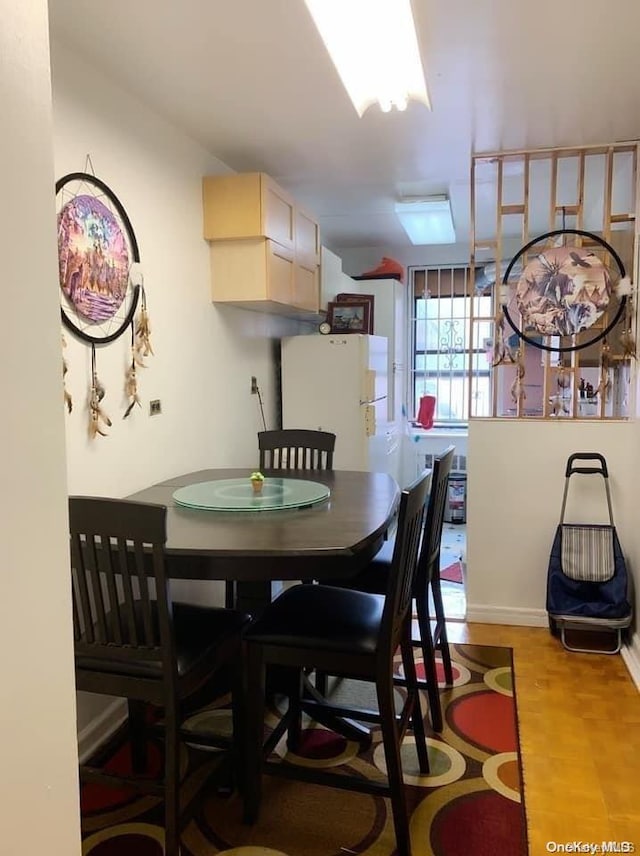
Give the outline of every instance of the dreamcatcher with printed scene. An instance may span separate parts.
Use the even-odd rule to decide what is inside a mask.
[[[594,396],[608,396],[611,386],[611,345],[614,328],[621,324],[615,335],[616,350],[623,359],[635,358],[635,339],[633,331],[632,288],[622,260],[612,245],[597,234],[578,229],[563,228],[545,233],[525,244],[506,266],[498,296],[493,345],[492,366],[514,362],[516,369],[510,396],[519,407],[524,399],[524,344],[555,355],[558,365],[557,384],[561,391],[571,386],[571,354],[599,344],[600,377]]]
[[[125,209],[113,191],[92,173],[79,172],[66,175],[56,183],[60,301],[62,322],[66,330],[91,347],[91,374],[88,404],[90,437],[106,436],[105,429],[113,425],[102,403],[107,391],[97,375],[97,348],[108,345],[126,333],[130,333],[130,357],[125,375],[124,388],[127,404],[123,417],[129,416],[135,405],[141,406],[138,390],[137,367],[145,367],[144,358],[153,354],[150,339],[150,328],[138,246],[134,231]],[[65,385],[64,398],[68,413],[72,411],[73,403]],[[63,378],[68,373],[68,363],[63,356]]]

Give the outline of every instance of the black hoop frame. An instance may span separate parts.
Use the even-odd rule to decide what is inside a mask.
[[[584,349],[600,341],[606,337],[621,319],[628,298],[624,294],[620,299],[619,307],[613,319],[603,331],[587,342],[568,346],[554,347],[535,340],[521,331],[516,325],[509,313],[505,303],[501,304],[502,311],[506,320],[512,329],[521,340],[532,346],[544,351],[556,353],[567,353]],[[620,278],[625,276],[624,264],[617,253],[610,244],[598,235],[584,230],[563,228],[545,233],[533,239],[523,246],[513,258],[508,265],[502,280],[503,286],[507,286],[510,273],[518,259],[522,256],[533,246],[544,240],[561,235],[570,234],[588,238],[596,242],[611,255],[619,268]]]
[[[140,262],[138,243],[126,210],[116,195],[102,180],[91,174],[83,172],[75,172],[64,176],[56,182],[55,189],[56,195],[68,184],[74,181],[82,181],[93,185],[100,189],[108,198],[115,208],[125,229],[130,245],[134,264]],[[103,336],[94,336],[81,329],[74,323],[61,305],[61,316],[63,324],[74,335],[85,342],[99,345],[109,343],[120,337],[132,321],[136,311],[140,295],[141,285],[134,285],[131,304],[124,319],[119,327],[110,334]]]

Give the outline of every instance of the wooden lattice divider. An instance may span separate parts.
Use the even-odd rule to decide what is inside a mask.
[[[521,217],[520,241],[522,247],[537,234],[567,227],[599,233],[610,244],[619,224],[628,224],[632,245],[627,272],[635,284],[638,264],[638,237],[636,221],[636,207],[638,203],[638,146],[635,142],[600,146],[544,149],[489,153],[473,155],[471,165],[471,240],[469,290],[471,309],[470,339],[473,352],[478,322],[494,320],[476,315],[476,270],[480,251],[493,251],[496,270],[493,292],[494,316],[498,309],[503,273],[504,249],[506,240],[504,218]],[[560,354],[540,350],[543,369],[542,378],[542,412],[538,418],[555,418],[552,396],[564,395],[557,381],[560,371],[570,373],[571,405],[569,415],[574,418],[584,414],[579,413],[579,384],[582,370],[593,366],[586,366],[581,350]],[[477,238],[477,194],[478,166],[495,165],[495,235],[491,238]],[[533,161],[549,161],[549,208],[547,228],[536,228],[532,233],[531,198],[531,168]],[[586,203],[587,161],[594,156],[604,158],[603,182],[597,193],[602,199],[602,217],[598,228],[588,228],[585,207]],[[627,154],[631,155],[630,202],[627,211],[613,211],[616,155]],[[502,361],[492,372],[490,417],[502,416],[500,398],[504,399],[508,375],[515,370],[512,363]],[[505,200],[505,163],[523,164],[522,200]],[[568,201],[559,199],[560,167],[568,159],[574,159],[576,169],[575,199]],[[601,419],[618,417],[616,413],[607,414],[607,397],[601,394],[597,401],[597,416]],[[469,412],[473,417],[474,379],[470,364]],[[590,330],[604,329],[610,316],[606,312]],[[517,418],[528,415],[520,397],[514,409]],[[598,243],[577,237],[573,239],[578,246],[595,246],[602,250]],[[599,343],[597,365],[601,363],[604,340]],[[523,353],[534,347],[520,341]],[[626,358],[613,354],[614,363]],[[612,263],[609,254],[605,253],[605,262]],[[523,268],[530,258],[522,257]],[[576,344],[578,337],[572,336],[572,344]],[[556,407],[562,402],[555,398]],[[551,337],[543,337],[548,344]]]

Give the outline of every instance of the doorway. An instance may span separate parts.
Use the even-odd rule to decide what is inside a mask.
[[[446,619],[464,620],[466,613],[466,596],[465,592],[466,572],[466,523],[445,522],[443,526],[440,560],[440,570],[441,588]]]

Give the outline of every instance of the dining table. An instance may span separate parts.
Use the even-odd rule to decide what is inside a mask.
[[[245,481],[249,490],[251,468],[199,470],[166,479],[129,495],[126,499],[165,505],[167,509],[167,531],[166,552],[169,576],[173,579],[236,581],[236,605],[256,616],[281,588],[283,581],[340,579],[355,574],[369,563],[379,550],[397,514],[401,491],[393,477],[385,473],[339,470],[264,470],[265,485],[276,479],[301,480],[326,486],[328,495],[323,500],[299,507],[263,510],[259,500],[248,510],[216,510],[188,507],[179,503],[174,496],[181,488],[211,482]]]
[[[250,468],[236,469],[209,469],[178,475],[131,494],[127,499],[167,506],[167,538],[165,546],[168,572],[170,579],[234,581],[236,607],[256,617],[282,588],[283,582],[337,580],[355,574],[369,563],[380,549],[397,515],[400,491],[396,481],[386,473],[337,470],[264,470],[264,499],[251,495]],[[315,710],[314,719],[354,740],[370,741],[370,730],[361,723]],[[271,487],[285,484],[286,491],[297,493],[295,480],[303,481],[313,497],[307,502],[304,498],[294,507],[270,508]],[[243,495],[243,508],[226,509],[198,507],[208,495],[232,497]],[[314,685],[305,677],[306,697],[319,701],[323,700]],[[185,495],[196,507],[183,504]]]

